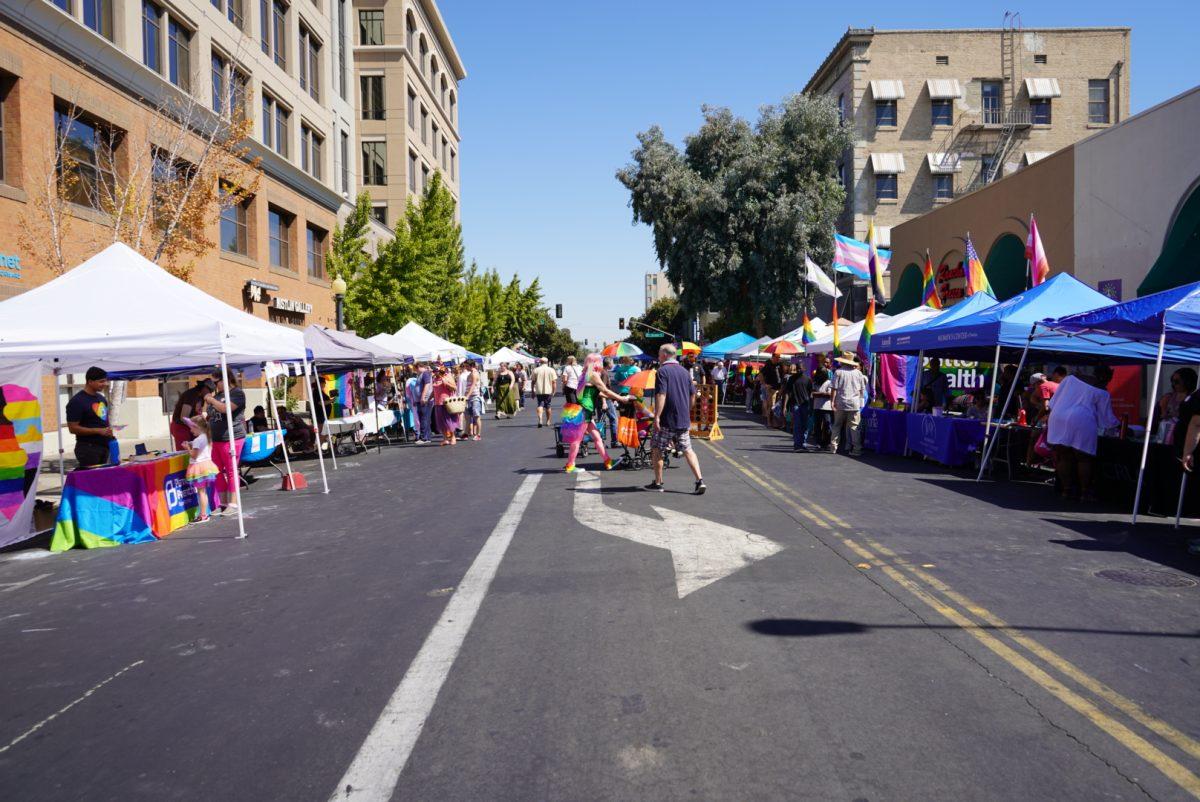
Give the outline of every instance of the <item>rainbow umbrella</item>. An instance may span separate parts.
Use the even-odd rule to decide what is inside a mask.
[[[644,391],[655,387],[656,374],[656,370],[646,370],[633,374],[620,384],[621,387],[633,390],[640,390]]]
[[[637,356],[643,354],[642,350],[636,346],[626,341],[618,341],[607,346],[601,351],[601,355],[605,357],[612,357]]]
[[[688,355],[697,355],[701,353],[702,349],[700,345],[688,341],[684,341],[679,349],[681,354]]]
[[[803,349],[799,347],[791,341],[787,340],[780,340],[770,344],[763,348],[763,352],[771,354],[778,354],[782,356],[799,354],[804,353]]]

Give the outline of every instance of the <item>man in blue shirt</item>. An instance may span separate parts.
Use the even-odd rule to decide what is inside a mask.
[[[706,491],[697,457],[690,443],[690,420],[692,399],[697,391],[689,371],[676,360],[677,351],[673,344],[665,344],[659,349],[659,366],[655,381],[654,410],[654,432],[651,440],[654,481],[645,486],[646,490],[663,492],[663,452],[669,448],[682,452],[696,479],[694,491],[698,496]]]

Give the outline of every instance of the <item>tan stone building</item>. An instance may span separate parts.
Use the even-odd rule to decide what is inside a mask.
[[[403,213],[408,196],[422,193],[434,173],[439,173],[456,202],[460,197],[460,138],[458,120],[458,86],[467,74],[434,0],[355,0],[357,27],[353,56],[359,102],[358,140],[361,170],[361,187],[371,193],[375,218],[391,228]]]
[[[864,240],[869,217],[875,220],[880,246],[891,245],[891,228],[1005,176],[1010,175],[1064,147],[1129,116],[1129,28],[1024,28],[1014,25],[998,29],[926,30],[848,29],[805,86],[805,92],[826,94],[835,99],[854,132],[855,143],[838,167],[849,197],[839,228],[840,232]]]
[[[659,300],[676,296],[665,271],[645,272],[645,310],[649,310],[652,305]]]

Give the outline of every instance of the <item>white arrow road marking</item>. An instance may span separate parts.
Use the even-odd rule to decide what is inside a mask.
[[[682,598],[757,561],[771,556],[782,550],[783,546],[765,537],[729,526],[666,508],[651,507],[661,517],[661,521],[612,509],[602,503],[600,476],[580,470],[575,494],[574,515],[579,523],[594,530],[640,544],[670,551],[674,565],[678,597]]]

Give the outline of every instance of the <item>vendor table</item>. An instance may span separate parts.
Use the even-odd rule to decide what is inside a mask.
[[[906,418],[908,446],[909,450],[922,454],[949,466],[960,466],[972,461],[974,452],[983,443],[985,427],[983,421],[949,416],[938,416],[927,414],[911,413]]]
[[[881,454],[903,455],[905,451],[905,443],[907,435],[906,419],[908,415],[906,411],[871,407],[862,410],[862,420],[864,428],[864,446]]]
[[[196,494],[184,477],[188,461],[187,452],[176,452],[158,457],[109,467],[73,472],[67,475],[51,545],[51,551],[62,551],[75,547],[92,548],[144,542],[164,537],[191,522],[197,514],[198,502]],[[210,486],[210,509],[215,500]]]

